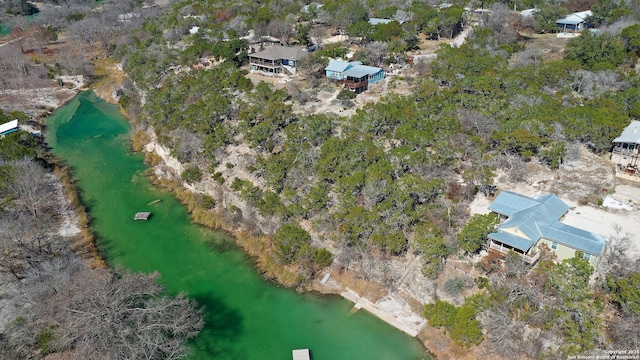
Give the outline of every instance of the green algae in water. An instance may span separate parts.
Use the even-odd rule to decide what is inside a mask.
[[[141,154],[132,153],[129,142],[129,126],[116,107],[98,98],[91,91],[80,94],[66,106],[56,111],[47,122],[47,141],[53,152],[71,166],[83,201],[93,219],[92,226],[97,236],[99,247],[112,266],[121,265],[134,271],[159,271],[169,292],[174,293],[184,291],[206,307],[206,325],[199,337],[192,342],[193,359],[291,359],[291,349],[309,348],[313,360],[399,359],[404,360],[430,358],[419,342],[362,310],[350,315],[351,303],[337,296],[319,296],[315,294],[298,294],[291,290],[279,288],[264,282],[254,268],[251,260],[235,247],[229,237],[192,224],[184,207],[168,193],[154,188],[144,176],[145,167]],[[151,211],[154,215],[147,221],[133,221],[133,215],[139,211]]]

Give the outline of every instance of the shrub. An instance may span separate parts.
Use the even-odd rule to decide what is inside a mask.
[[[294,224],[284,224],[274,235],[274,243],[278,256],[283,263],[290,264],[294,262],[301,249],[306,245],[310,244],[311,237],[306,230]]]
[[[462,249],[468,253],[473,253],[478,251],[488,240],[488,234],[494,230],[495,226],[499,224],[499,216],[493,212],[488,214],[475,214],[465,226],[458,236],[458,240],[460,241]]]
[[[194,166],[193,166],[186,169],[182,172],[181,177],[183,181],[189,184],[192,184],[201,181],[203,176],[202,171],[198,168]]]
[[[202,195],[201,204],[202,208],[207,209],[207,210],[212,209],[216,206],[216,202],[214,198],[213,197],[209,195],[204,194]]]
[[[225,180],[221,172],[215,172],[212,176],[212,178],[220,184],[224,184]]]
[[[350,100],[355,98],[356,96],[355,92],[352,91],[347,89],[343,89],[337,96],[337,99],[340,100]]]
[[[447,280],[444,285],[444,289],[446,293],[452,296],[456,296],[465,289],[466,285],[463,279],[456,277],[457,278],[452,278]]]
[[[475,296],[465,299],[465,303],[459,308],[451,304],[441,300],[436,301],[434,304],[426,304],[423,309],[423,314],[431,326],[436,327],[444,327],[450,334],[451,339],[458,344],[465,347],[478,344],[483,341],[482,330],[480,323],[475,317],[480,306],[478,297]]]
[[[319,248],[314,250],[314,261],[321,267],[325,267],[330,265],[333,260],[332,254],[328,249],[324,248]]]

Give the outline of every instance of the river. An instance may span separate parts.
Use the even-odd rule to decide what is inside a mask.
[[[136,271],[148,272],[157,270],[170,293],[186,292],[206,307],[205,328],[192,343],[193,359],[241,359],[250,360],[291,359],[291,349],[309,348],[313,360],[431,359],[418,340],[403,333],[362,310],[352,313],[352,304],[338,296],[322,296],[313,293],[299,294],[292,290],[279,288],[262,280],[251,262],[234,244],[231,238],[191,223],[185,208],[169,193],[153,187],[144,175],[145,167],[142,155],[132,152],[130,144],[130,126],[117,107],[107,103],[90,91],[81,93],[65,106],[57,110],[47,121],[46,140],[53,153],[71,166],[81,198],[93,220],[91,225],[101,252],[111,266],[121,266]],[[133,215],[139,211],[149,211],[153,213],[149,221],[133,221]],[[150,205],[156,198],[162,201]]]

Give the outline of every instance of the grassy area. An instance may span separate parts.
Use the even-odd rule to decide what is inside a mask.
[[[81,232],[71,244],[71,249],[79,255],[86,261],[88,261],[91,268],[106,268],[107,266],[105,261],[102,257],[97,248],[94,235],[91,231],[89,226],[91,219],[87,212],[85,207],[82,203],[77,189],[68,167],[60,167],[56,166],[54,173],[60,180],[64,189],[65,195],[70,202],[74,212],[77,216],[78,226]]]
[[[92,86],[93,90],[101,97],[111,102],[113,92],[121,86],[125,78],[125,74],[117,68],[115,60],[110,58],[103,58],[95,62],[94,75],[96,79]]]

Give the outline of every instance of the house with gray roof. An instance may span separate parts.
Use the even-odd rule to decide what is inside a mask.
[[[568,211],[570,207],[554,194],[547,194],[534,198],[508,191],[502,191],[488,209],[500,215],[505,219],[499,226],[496,232],[489,234],[489,248],[504,254],[510,251],[520,254],[524,261],[531,264],[535,263],[540,255],[540,247],[543,243],[556,254],[559,261],[574,257],[577,251],[581,251],[591,264],[595,266],[607,240],[603,236],[564,224],[560,221]]]
[[[564,18],[556,20],[556,24],[565,32],[579,32],[589,27],[589,22],[588,24],[587,19],[593,15],[592,11],[588,10],[586,11],[578,12],[568,15]]]
[[[270,76],[295,75],[298,62],[308,54],[305,51],[298,47],[272,46],[264,50],[249,55],[250,66],[252,71],[261,73]]]
[[[325,69],[325,74],[327,78],[341,81],[345,87],[358,93],[360,93],[368,89],[368,85],[383,80],[385,77],[385,71],[381,68],[363,65],[362,63],[358,61],[348,62],[336,60],[331,60]]]
[[[620,136],[617,137],[612,141],[613,145],[611,160],[618,163],[626,169],[637,170],[638,164],[638,158],[640,154],[640,121],[632,120],[630,124],[623,131]]]

